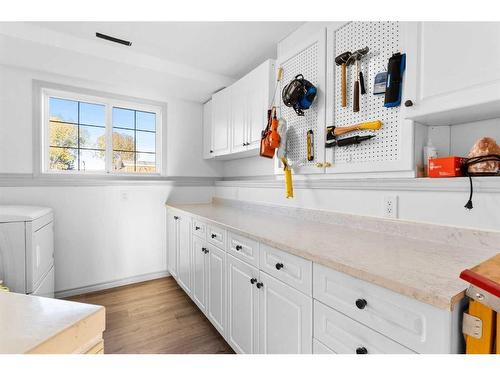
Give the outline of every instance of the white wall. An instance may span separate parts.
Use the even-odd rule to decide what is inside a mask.
[[[213,188],[204,186],[200,187],[174,187],[163,183],[158,185],[140,186],[58,186],[0,187],[0,204],[38,205],[52,207],[55,213],[55,251],[56,291],[63,291],[126,279],[155,276],[166,273],[166,213],[164,205],[166,200],[181,202],[208,202],[211,198]]]
[[[371,187],[363,189],[363,181],[352,180],[341,187],[332,182],[332,188],[296,188],[294,199],[285,199],[284,186],[272,187],[265,183],[259,184],[257,177],[257,182],[248,184],[229,181],[216,184],[216,196],[224,198],[235,199],[334,211],[379,217],[384,215],[383,206],[384,198],[389,195],[398,197],[400,219],[500,231],[500,193],[498,188],[487,192],[476,192],[473,199],[474,209],[470,212],[463,207],[468,198],[468,181],[463,179],[461,184],[453,184],[449,187],[415,186],[410,180],[407,185],[398,181],[389,189],[384,189],[383,180],[372,180]],[[431,131],[443,154],[456,153],[465,155],[477,138],[487,135],[494,136],[500,141],[498,130],[499,119],[474,123],[434,128]],[[274,172],[272,160],[256,157],[224,162],[224,178],[236,179],[240,178],[252,181],[252,177],[272,176]],[[316,23],[308,22],[278,44],[278,56],[285,54],[297,44],[319,30],[329,25],[337,27],[343,23]],[[310,180],[312,186],[317,181],[340,176],[316,175],[318,176],[295,176],[296,181],[300,178]],[[385,178],[398,178],[388,173]]]
[[[129,61],[120,62],[63,49],[0,35],[0,204],[26,204],[48,206],[55,210],[55,237],[56,291],[63,291],[166,273],[166,244],[165,201],[210,201],[214,189],[208,181],[197,186],[179,186],[167,181],[158,181],[134,183],[119,183],[94,182],[90,184],[69,186],[68,181],[33,181],[24,175],[33,173],[33,79],[114,94],[167,103],[167,129],[163,131],[164,143],[163,164],[166,168],[167,176],[211,177],[220,175],[222,169],[219,162],[202,160],[202,105],[198,102],[175,98],[176,91],[171,88],[175,81],[172,77],[168,78],[169,87],[165,87],[162,72],[131,65]],[[185,97],[190,91],[183,90],[179,80],[179,90]]]

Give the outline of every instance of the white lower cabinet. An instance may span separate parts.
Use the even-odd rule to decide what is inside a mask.
[[[178,221],[178,251],[177,255],[178,261],[177,265],[178,281],[179,285],[184,289],[186,293],[190,296],[192,295],[192,266],[190,246],[191,241],[190,234],[190,218],[186,216],[178,216],[177,223]]]
[[[177,223],[178,217],[174,211],[168,210],[167,213],[167,268],[171,275],[176,279],[178,278],[177,271],[177,265],[178,243],[178,225]]]
[[[313,354],[338,354],[336,353],[325,345],[316,339],[313,339]]]
[[[226,340],[237,353],[242,353],[247,354],[258,353],[258,313],[259,291],[256,286],[258,282],[259,272],[256,268],[228,254],[227,255],[227,309],[228,313],[227,318],[227,325]]]
[[[226,332],[226,253],[214,246],[208,245],[208,279],[207,283],[208,291],[207,295],[208,299],[207,303],[208,307],[207,316],[212,323],[221,335],[225,336]]]
[[[194,301],[204,313],[207,309],[207,293],[208,265],[208,250],[205,241],[193,235],[192,240],[192,250],[193,272],[193,283],[192,290],[193,294],[192,297]]]
[[[302,293],[278,280],[260,271],[259,280],[260,284],[259,293],[259,352],[263,354],[312,354],[312,298]]]
[[[318,340],[325,344],[332,350],[339,354],[380,354],[384,353],[391,354],[412,354],[414,352],[365,326],[355,321],[339,312],[322,304],[321,302],[314,301],[314,337]]]

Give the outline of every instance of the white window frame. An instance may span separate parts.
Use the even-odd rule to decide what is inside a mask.
[[[162,126],[163,122],[162,117],[162,107],[158,106],[131,100],[124,100],[111,97],[90,95],[73,91],[63,90],[41,87],[41,145],[40,149],[41,153],[41,174],[52,175],[80,175],[100,176],[104,175],[115,176],[160,176],[162,173]],[[49,99],[50,97],[104,105],[105,107],[105,131],[106,139],[105,162],[105,171],[56,170],[49,168]],[[133,110],[155,113],[156,117],[155,132],[155,157],[156,173],[126,172],[114,171],[112,163],[113,150],[112,139],[112,111],[113,107],[118,107]]]

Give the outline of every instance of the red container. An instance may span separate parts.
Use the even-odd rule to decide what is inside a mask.
[[[458,177],[463,175],[461,168],[462,164],[467,160],[465,158],[453,156],[449,156],[451,157],[446,157],[429,159],[428,166],[428,176],[432,178],[449,177]]]

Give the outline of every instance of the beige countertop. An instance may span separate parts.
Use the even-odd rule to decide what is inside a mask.
[[[32,352],[37,352],[36,348],[42,345],[56,336],[95,314],[103,313],[104,308],[100,306],[21,294],[4,292],[0,292],[0,353],[9,354],[16,354]]]
[[[167,207],[183,211],[268,245],[307,259],[442,309],[450,310],[463,297],[467,284],[459,278],[460,272],[489,258],[500,251],[492,247],[466,247],[387,233],[380,231],[359,229],[362,225],[356,227],[327,223],[286,215],[281,211],[277,214],[218,203],[200,204],[175,204],[167,203]],[[360,216],[359,221],[370,220],[373,228],[374,219],[379,226],[395,222],[382,219],[365,218]],[[415,232],[422,233],[422,226],[415,224]],[[411,231],[411,224],[407,224],[406,231]],[[433,226],[429,226],[429,236]],[[459,237],[461,231],[457,228]]]

